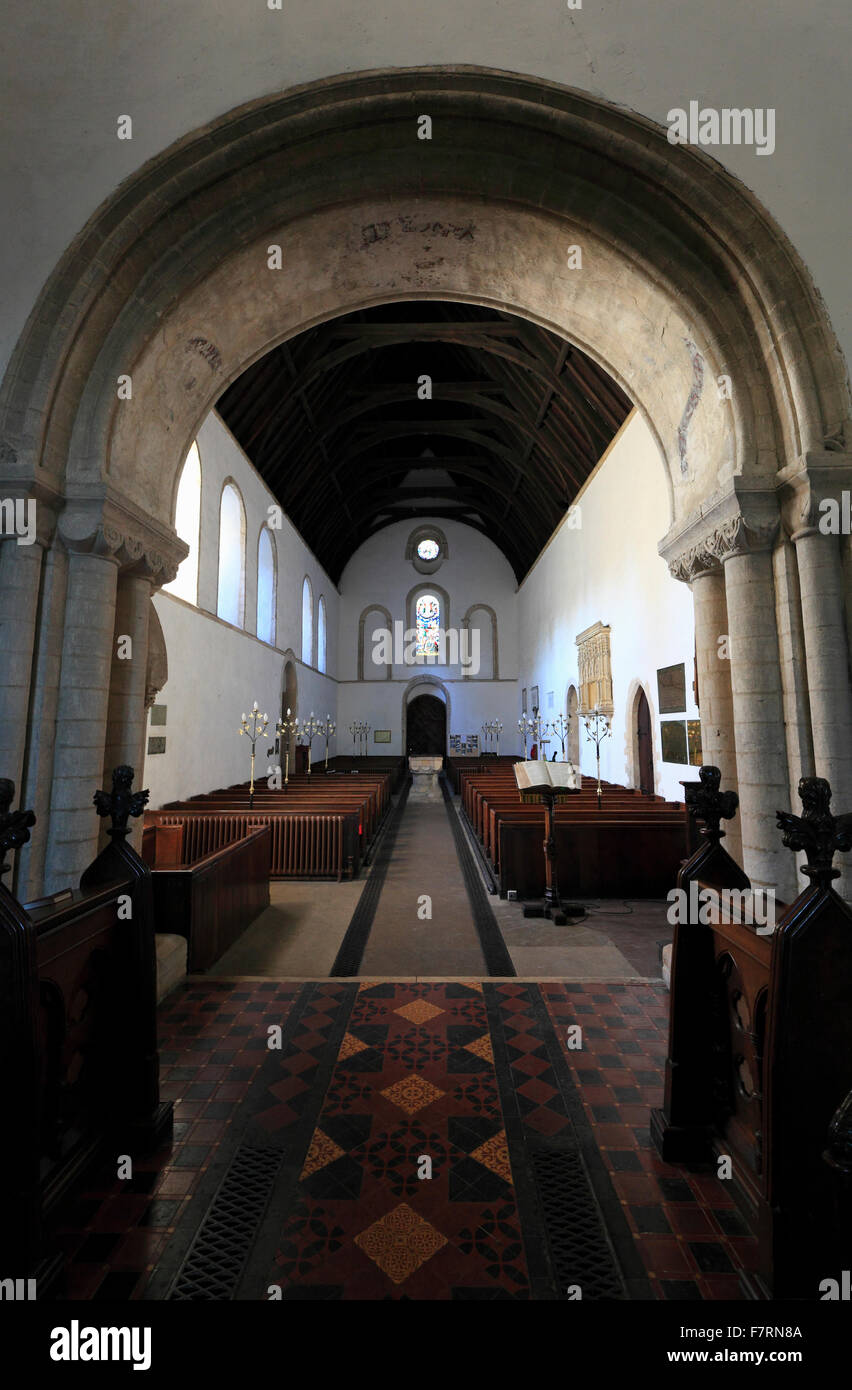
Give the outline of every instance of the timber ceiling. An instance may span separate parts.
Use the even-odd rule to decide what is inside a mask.
[[[247,369],[217,401],[217,410],[278,501],[336,584],[349,557],[367,538],[394,522],[425,517],[455,519],[488,535],[510,562],[520,583],[631,409],[631,401],[605,372],[573,345],[517,316],[463,303],[404,301],[334,319],[288,340]],[[431,399],[418,398],[418,380],[431,378]]]

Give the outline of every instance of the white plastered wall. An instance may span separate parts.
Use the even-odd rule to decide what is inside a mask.
[[[669,525],[669,504],[662,463],[651,435],[638,413],[632,413],[578,501],[580,526],[567,519],[553,537],[519,590],[520,686],[529,689],[538,685],[542,715],[547,720],[565,709],[566,694],[572,682],[579,690],[576,636],[598,621],[610,625],[614,712],[611,736],[601,745],[601,776],[607,780],[633,785],[631,750],[633,701],[639,682],[644,689],[651,709],[656,792],[681,801],[681,779],[696,780],[697,768],[662,762],[656,669],[680,663],[685,665],[687,706],[680,718],[698,719],[693,690],[694,625],[692,598],[688,586],[672,579],[655,546]],[[586,773],[595,773],[594,745],[580,732],[581,768]],[[554,693],[554,709],[548,709],[548,692]]]
[[[166,752],[146,755],[144,784],[150,791],[150,807],[248,778],[250,745],[238,732],[241,716],[256,699],[270,719],[270,737],[257,740],[257,774],[267,768],[266,750],[274,740],[272,729],[279,712],[287,649],[296,654],[300,716],[337,717],[335,669],[338,591],[286,516],[280,529],[273,531],[277,564],[277,642],[275,648],[255,637],[258,535],[275,500],[215,411],[208,416],[197,435],[202,477],[198,608],[161,591],[153,600],[162,625],[169,661],[169,678],[155,702],[166,707],[166,725],[149,725],[148,736],[166,736]],[[219,502],[224,481],[230,478],[238,485],[246,511],[245,627],[243,631],[217,618]],[[314,602],[314,663],[316,659],[316,609],[320,594],[326,598],[328,631],[326,675],[301,661],[301,614],[303,578],[310,576]],[[314,758],[324,753],[324,739],[314,741]]]

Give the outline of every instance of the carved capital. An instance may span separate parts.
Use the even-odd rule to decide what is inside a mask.
[[[73,552],[95,554],[115,562],[124,573],[149,579],[156,588],[175,578],[179,565],[188,553],[188,547],[174,532],[169,533],[148,518],[130,511],[113,500],[89,499],[70,503],[60,522],[60,534],[67,548]]]
[[[822,453],[808,453],[795,465],[783,471],[779,491],[785,528],[793,541],[821,532],[827,535],[838,534],[847,531],[852,510],[852,457],[848,453],[827,451]]]

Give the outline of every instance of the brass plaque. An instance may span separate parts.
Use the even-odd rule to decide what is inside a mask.
[[[687,720],[687,735],[689,759],[690,765],[701,766],[703,761],[702,755],[701,732],[700,720]]]
[[[660,722],[661,736],[662,761],[667,763],[688,764],[687,732],[685,721],[675,720],[669,720]]]

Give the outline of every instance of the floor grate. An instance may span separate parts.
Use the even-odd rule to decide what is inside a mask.
[[[239,1148],[199,1230],[168,1296],[172,1301],[232,1300],[261,1223],[283,1155],[279,1148],[256,1148],[246,1145]]]
[[[626,1292],[614,1258],[578,1148],[541,1147],[531,1151],[530,1160],[543,1215],[552,1264],[561,1297],[569,1298],[568,1288],[579,1286],[583,1301],[625,1300]]]

